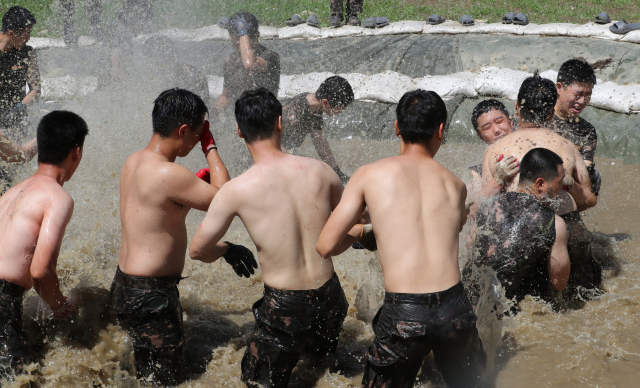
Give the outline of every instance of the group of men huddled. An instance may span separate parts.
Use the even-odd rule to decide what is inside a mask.
[[[471,167],[474,180],[467,185],[433,159],[444,140],[447,108],[436,92],[417,90],[405,93],[396,107],[395,133],[400,140],[400,155],[362,166],[350,178],[340,171],[322,134],[322,114],[337,114],[354,101],[352,87],[339,75],[326,79],[315,93],[302,93],[284,107],[276,98],[278,85],[271,82],[279,71],[279,55],[260,45],[255,16],[242,12],[231,17],[229,31],[235,51],[225,62],[225,87],[215,111],[234,106],[237,135],[244,140],[254,165],[231,180],[210,129],[207,106],[200,96],[179,87],[164,91],[155,99],[152,114],[153,135],[148,145],[125,160],[120,179],[121,250],[111,289],[111,308],[119,323],[132,336],[137,376],[159,384],[175,384],[184,380],[184,333],[178,287],[188,251],[190,258],[210,264],[223,257],[239,276],[250,277],[258,266],[250,248],[222,240],[235,216],[241,219],[257,249],[265,295],[252,306],[256,322],[241,364],[242,380],[250,386],[286,387],[301,354],[321,358],[336,351],[348,303],[330,259],[358,242],[379,254],[386,289],[384,303],[373,320],[375,339],[367,351],[362,387],[412,387],[424,357],[433,351],[437,365],[449,387],[475,387],[484,373],[486,358],[476,327],[475,305],[481,295],[472,282],[476,267],[493,267],[509,298],[521,299],[527,294],[552,299],[567,286],[580,298],[600,287],[601,273],[590,254],[589,235],[578,213],[596,204],[600,180],[592,160],[596,145],[595,129],[578,115],[588,103],[596,76],[584,61],[570,60],[561,67],[557,85],[535,74],[520,85],[514,121],[503,104],[493,99],[479,103],[471,118],[480,139],[489,144],[481,166]],[[37,129],[38,171],[0,197],[0,363],[4,376],[19,372],[32,360],[21,324],[23,294],[32,287],[51,308],[51,319],[69,319],[78,307],[61,292],[56,271],[57,256],[75,204],[62,185],[71,179],[81,160],[88,124],[74,112],[54,111],[42,117]],[[460,275],[458,251],[460,233],[468,218],[473,220],[473,254]],[[174,161],[187,155],[199,144],[209,167],[194,174]],[[308,133],[324,162],[283,152],[283,147],[298,148]],[[190,208],[207,212],[192,241],[188,241],[185,220]],[[18,22],[13,35],[24,34]]]

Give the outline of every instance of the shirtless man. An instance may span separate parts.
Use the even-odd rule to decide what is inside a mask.
[[[240,217],[257,248],[265,287],[264,296],[253,305],[256,324],[242,362],[242,381],[250,386],[287,387],[291,374],[303,351],[319,358],[335,351],[340,331],[347,312],[348,304],[331,260],[323,260],[315,249],[321,229],[340,199],[343,187],[338,175],[326,164],[317,160],[288,154],[281,151],[282,128],[281,123],[282,106],[271,92],[263,88],[244,92],[235,104],[238,135],[243,138],[254,161],[254,166],[222,187],[214,199],[204,220],[194,236],[190,249],[190,258],[209,263],[218,259],[223,252],[216,244],[224,236],[234,217]],[[338,251],[345,251],[363,232],[363,226],[356,226]]]
[[[468,261],[463,272],[463,281],[468,287],[472,304],[477,305],[481,290],[477,287],[479,283],[473,279],[475,269],[484,266],[493,268],[505,291],[506,298],[519,302],[526,295],[538,296],[550,301],[555,301],[555,294],[552,290],[562,291],[567,283],[570,272],[570,263],[567,247],[567,230],[565,222],[549,207],[562,190],[562,183],[564,176],[563,160],[552,151],[542,148],[533,148],[521,159],[519,184],[516,191],[501,194],[482,204],[478,213],[478,229],[476,238],[474,257]]]
[[[72,217],[74,202],[70,195],[63,189],[63,184],[71,179],[81,160],[84,140],[88,132],[87,125],[83,119],[74,113],[63,111],[53,111],[42,118],[37,130],[37,139],[39,148],[37,173],[11,189],[0,198],[0,334],[0,376],[0,380],[13,373],[22,373],[24,365],[32,361],[21,323],[23,294],[32,287],[53,311],[53,318],[64,318],[72,312],[72,303],[60,290],[56,269],[57,261],[66,227]]]
[[[569,233],[569,252],[571,260],[572,273],[569,282],[570,294],[578,286],[589,289],[599,288],[601,279],[601,271],[591,256],[590,243],[591,236],[581,219],[579,212],[596,205],[597,198],[591,189],[591,181],[583,159],[575,145],[567,139],[548,130],[545,126],[553,116],[557,97],[556,85],[551,81],[541,78],[537,73],[524,81],[520,89],[516,106],[520,124],[518,130],[489,146],[483,157],[483,184],[495,180],[493,176],[497,160],[500,155],[511,155],[519,160],[531,149],[541,147],[549,149],[559,155],[564,161],[565,176],[564,183],[567,189],[559,194],[558,199],[553,208],[566,222]],[[516,191],[518,187],[518,175],[510,182],[506,182],[506,192]]]
[[[182,313],[177,286],[184,266],[187,243],[186,217],[190,209],[206,210],[220,187],[229,180],[227,171],[219,156],[206,119],[207,107],[200,97],[184,89],[171,89],[161,93],[155,101],[152,114],[153,134],[147,147],[131,155],[123,166],[120,182],[120,211],[122,226],[122,241],[118,267],[111,288],[111,306],[120,323],[133,338],[135,362],[138,376],[164,384],[180,382],[184,361],[184,336],[182,324]],[[209,166],[211,184],[204,182],[184,167],[175,163],[176,157],[186,157],[199,141]],[[234,263],[242,259],[236,255],[226,255],[227,261]],[[246,252],[240,248],[230,253]]]
[[[464,291],[458,264],[459,233],[466,222],[466,191],[464,183],[433,159],[443,140],[447,113],[445,104],[437,94],[430,91],[416,90],[405,94],[398,103],[395,130],[401,141],[400,156],[387,158],[359,168],[346,186],[343,197],[321,233],[317,248],[322,257],[329,259],[367,205],[375,233],[386,292],[384,304],[374,319],[373,326],[376,336],[367,353],[362,387],[412,387],[424,358],[433,350],[437,365],[449,387],[475,387],[484,371],[486,358],[475,324],[477,319]]]

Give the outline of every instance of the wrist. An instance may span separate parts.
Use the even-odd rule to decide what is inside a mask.
[[[50,305],[51,309],[55,311],[60,310],[66,303],[67,297],[63,297],[63,299],[58,307],[54,307]]]

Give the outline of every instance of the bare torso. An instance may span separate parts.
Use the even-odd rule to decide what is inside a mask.
[[[534,148],[546,148],[558,154],[563,160],[563,165],[566,175],[575,177],[580,174],[582,181],[589,179],[585,164],[575,145],[563,137],[545,129],[523,129],[516,131],[492,144],[485,152],[483,160],[483,182],[493,178],[497,157],[501,154],[506,156],[512,155],[519,160],[529,151]],[[558,198],[556,210],[558,214],[564,214],[577,209],[576,202],[568,192],[563,191]],[[506,189],[507,192],[516,191],[520,178],[518,173]],[[578,179],[575,184],[579,184]]]
[[[332,198],[339,187],[338,197],[333,199],[336,204],[339,199],[342,185],[339,179],[329,166],[316,160],[282,153],[279,157],[266,162],[256,164],[240,176],[227,183],[218,194],[227,198],[231,194],[233,206],[247,229],[257,248],[264,283],[273,288],[285,290],[296,290],[315,289],[321,286],[334,275],[332,260],[323,260],[316,250],[316,245],[321,231],[332,211]]]
[[[27,179],[5,193],[0,200],[0,278],[29,289],[33,286],[30,269],[43,220],[47,214],[51,212],[54,207],[63,208],[72,208],[73,202],[70,196],[53,178],[35,175]]]
[[[364,198],[369,210],[372,224],[376,237],[379,256],[384,275],[385,289],[390,292],[411,293],[427,293],[445,290],[460,282],[460,272],[458,264],[458,251],[459,233],[466,216],[464,204],[466,196],[465,184],[433,159],[417,158],[409,156],[397,156],[384,159],[365,167],[363,184]]]
[[[120,182],[120,211],[122,227],[122,242],[119,260],[119,268],[128,275],[148,277],[177,276],[181,274],[184,266],[187,243],[187,234],[185,220],[190,208],[171,200],[167,182],[170,178],[170,170],[177,166],[159,155],[145,149],[132,154],[126,161],[122,170]]]

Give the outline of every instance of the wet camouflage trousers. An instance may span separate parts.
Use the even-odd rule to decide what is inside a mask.
[[[322,357],[336,350],[339,334],[348,309],[348,303],[336,274],[321,287],[315,290],[288,291],[278,290],[265,286],[264,297],[252,305],[256,323],[241,364],[242,372],[242,381],[251,387],[260,385],[265,388],[287,387],[291,374],[303,351],[317,357]]]
[[[359,14],[363,12],[363,0],[346,0],[346,15],[355,15]],[[330,9],[332,14],[341,15],[343,14],[343,0],[330,0]]]
[[[449,388],[477,386],[486,366],[486,356],[476,326],[477,318],[465,294],[463,286],[459,284],[449,289],[438,293],[419,294],[386,293],[385,302],[373,320],[373,328],[376,336],[366,355],[366,365],[361,387],[412,388],[424,359],[432,350],[437,366]]]
[[[118,322],[129,334],[133,339],[135,363],[138,378],[144,378],[162,384],[175,384],[181,382],[183,378],[184,362],[184,337],[182,313],[177,285],[181,278],[146,278],[127,275],[118,269],[111,287],[111,310],[117,316]]]
[[[571,298],[579,294],[582,299],[588,299],[593,292],[583,290],[585,289],[589,290],[600,289],[602,280],[602,270],[600,266],[593,258],[591,248],[592,234],[586,227],[578,211],[574,211],[561,216],[567,225],[568,239],[568,250],[570,259],[571,267],[570,275],[566,290],[564,293],[566,297]]]
[[[13,284],[5,280],[0,280],[0,379],[10,377],[13,373],[17,374],[21,373],[24,365],[31,361],[31,357],[25,335],[22,329],[22,307],[24,288]]]

